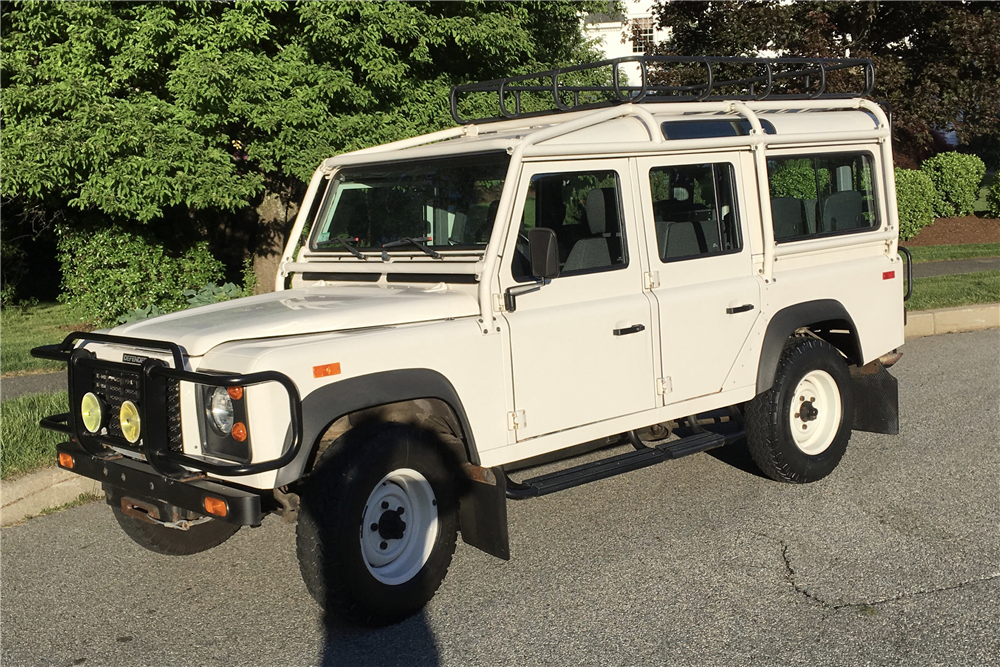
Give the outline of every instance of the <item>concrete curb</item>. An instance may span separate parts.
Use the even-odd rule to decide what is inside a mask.
[[[18,523],[47,509],[73,501],[84,493],[102,494],[101,483],[58,468],[49,468],[11,481],[0,483],[1,508],[0,525],[4,527]],[[977,331],[1000,327],[1000,303],[988,304],[908,313],[904,332],[907,339],[939,334]]]
[[[17,479],[0,483],[0,526],[5,527],[16,524],[41,512],[76,500],[82,493],[102,494],[101,483],[56,467],[42,470]]]
[[[968,332],[996,328],[1000,328],[1000,303],[978,305],[912,312],[907,313],[907,323],[904,329],[905,338],[909,339],[938,334]]]

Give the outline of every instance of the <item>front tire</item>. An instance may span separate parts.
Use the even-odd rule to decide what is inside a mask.
[[[171,528],[143,521],[128,515],[118,507],[112,507],[115,518],[126,535],[142,547],[159,554],[176,556],[189,555],[205,551],[221,544],[227,540],[239,530],[240,526],[213,519],[192,526],[186,530]]]
[[[297,549],[302,576],[310,593],[331,617],[367,625],[393,624],[419,611],[433,596],[447,572],[455,547],[457,531],[457,503],[454,488],[454,476],[443,448],[424,431],[399,424],[359,427],[343,435],[325,452],[308,479],[301,495],[302,504],[297,531]]]
[[[812,338],[792,338],[784,347],[771,389],[757,396],[747,404],[747,441],[751,455],[762,472],[776,481],[803,483],[819,480],[831,473],[844,455],[851,435],[854,411],[850,374],[843,356],[827,342]]]

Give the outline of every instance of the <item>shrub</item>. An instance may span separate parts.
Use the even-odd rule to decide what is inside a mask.
[[[934,221],[934,214],[933,205],[936,194],[934,186],[927,174],[919,170],[895,168],[895,177],[900,239],[905,241],[915,237],[920,230]]]
[[[776,171],[769,176],[774,197],[789,197],[801,199],[817,199],[816,175],[811,159],[796,159],[784,161]]]
[[[953,152],[948,152],[939,154],[925,161],[921,167],[921,171],[928,175],[935,188],[934,212],[937,217],[947,217],[957,215],[967,215],[973,213],[973,206],[978,197],[980,183],[985,173],[985,164],[978,156]]]
[[[232,283],[225,283],[221,287],[213,283],[204,286],[197,290],[185,290],[183,293],[187,300],[189,307],[195,307],[220,302],[226,301],[243,296],[243,289]]]
[[[988,192],[987,199],[989,214],[1000,219],[1000,174],[998,174],[994,177],[994,181]]]
[[[210,254],[204,241],[175,252],[168,252],[162,244],[144,232],[130,232],[119,227],[106,226],[95,229],[78,228],[61,230],[58,246],[63,292],[59,299],[77,308],[85,317],[97,324],[111,324],[121,315],[154,304],[163,313],[187,306],[183,292],[187,289],[196,289],[221,279],[224,265]]]

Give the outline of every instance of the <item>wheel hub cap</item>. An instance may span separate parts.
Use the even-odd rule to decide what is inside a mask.
[[[400,516],[403,512],[403,508],[401,507],[396,510],[386,510],[381,516],[378,523],[378,533],[383,539],[390,540],[397,540],[403,538],[406,527],[406,523],[401,520]]]

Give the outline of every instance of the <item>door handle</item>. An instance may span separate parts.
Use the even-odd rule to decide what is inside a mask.
[[[613,330],[613,334],[616,336],[629,335],[627,334],[637,333],[645,330],[645,326],[642,324],[636,324],[626,328],[616,329]]]
[[[750,311],[754,309],[754,304],[745,304],[738,307],[728,307],[726,310],[727,314],[733,314]]]

